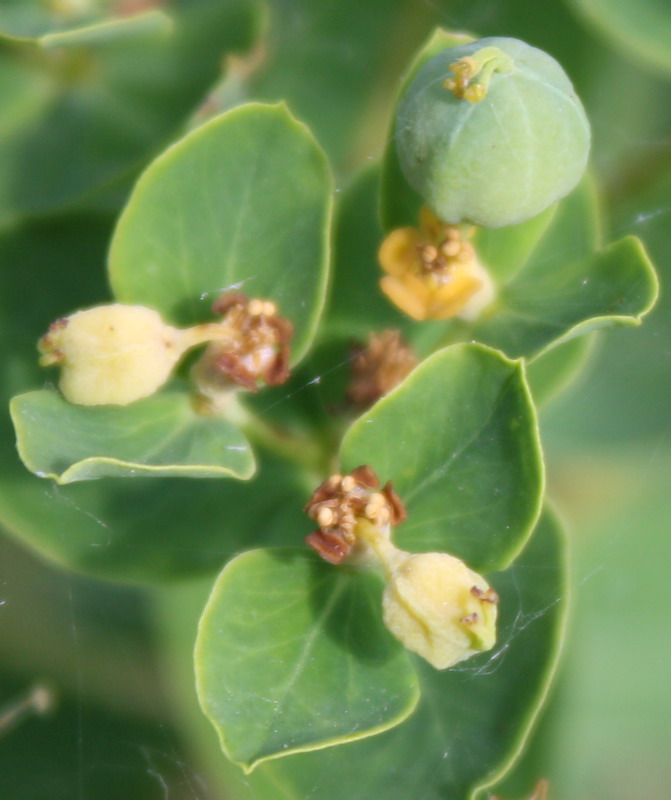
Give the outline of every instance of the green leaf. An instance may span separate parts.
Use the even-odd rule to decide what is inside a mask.
[[[0,161],[8,161],[0,183],[0,220],[28,214],[40,214],[72,206],[117,209],[145,160],[174,136],[220,72],[224,53],[249,47],[258,27],[256,3],[252,0],[229,0],[221,5],[204,0],[178,1],[174,6],[174,33],[164,36],[165,19],[157,27],[146,23],[158,19],[154,14],[120,20],[69,33],[49,33],[45,41],[54,47],[39,47],[34,41],[0,41],[0,62],[10,62],[40,87],[40,114],[22,122],[22,132]],[[40,22],[26,20],[14,32],[36,37],[52,29]],[[2,97],[3,119],[7,116]]]
[[[388,800],[432,800],[486,798],[488,793],[477,791],[498,779],[519,753],[543,702],[555,669],[564,625],[567,593],[563,547],[560,530],[552,516],[545,514],[528,545],[512,568],[489,577],[500,595],[499,638],[495,651],[481,655],[453,669],[439,672],[424,664],[419,665],[422,698],[415,712],[402,724],[377,737],[319,753],[311,753],[262,765],[248,780],[250,789],[240,798],[300,800],[308,796],[327,797],[331,800],[368,800],[379,797]]]
[[[38,42],[44,48],[62,47],[95,46],[103,46],[121,39],[142,38],[166,35],[172,31],[172,20],[162,12],[154,10],[134,15],[130,17],[105,20],[81,27],[64,31],[58,31],[45,34],[39,37]]]
[[[203,320],[213,299],[229,288],[240,288],[250,296],[274,300],[281,315],[290,319],[295,329],[292,352],[296,362],[311,343],[324,301],[332,186],[324,155],[306,128],[293,119],[285,107],[250,104],[223,114],[189,134],[155,161],[140,179],[117,226],[110,253],[110,275],[114,293],[121,302],[145,304],[160,310],[172,321],[187,324]]]
[[[164,392],[123,407],[111,406],[88,407],[68,403],[57,391],[43,390],[19,395],[13,399],[10,408],[16,432],[19,455],[29,469],[40,477],[52,478],[61,484],[107,477],[153,476],[158,477],[233,477],[248,480],[256,469],[253,454],[245,437],[235,425],[222,418],[200,416],[194,412],[189,396],[182,392]]]
[[[671,20],[666,0],[571,0],[571,5],[585,17],[593,29],[608,38],[615,45],[629,51],[639,64],[642,62],[656,71],[667,75],[671,70]]]
[[[100,13],[60,18],[55,15],[40,13],[40,8],[29,10],[28,14],[15,15],[0,12],[0,41],[29,43],[47,48],[51,47],[96,46],[122,39],[163,35],[171,31],[172,23],[169,17],[160,11],[151,10],[124,17],[107,17]]]
[[[348,471],[363,463],[372,466],[383,483],[390,479],[408,510],[408,520],[397,529],[396,540],[401,547],[411,551],[447,551],[465,560],[474,569],[485,572],[506,566],[522,548],[538,517],[543,487],[543,473],[536,418],[520,362],[510,361],[501,354],[479,345],[457,345],[438,352],[418,366],[405,381],[356,421],[348,431],[341,446],[342,469]]]
[[[524,267],[542,238],[552,224],[557,210],[557,204],[521,224],[500,228],[478,228],[474,238],[474,243],[480,261],[499,282],[505,282]]]
[[[342,0],[291,0],[268,0],[267,5],[271,22],[267,32],[266,59],[248,81],[248,96],[271,102],[284,98],[295,113],[309,125],[329,155],[337,173],[345,174],[380,148],[383,124],[401,72],[405,64],[441,12],[428,5],[419,4],[414,0],[370,0],[356,5]]]
[[[226,755],[249,771],[265,760],[365,738],[395,726],[410,714],[418,699],[416,678],[406,653],[381,624],[381,580],[374,574],[336,569],[301,550],[254,550],[231,561],[218,578],[201,619],[195,653],[197,687],[201,705],[215,727]]]
[[[574,379],[586,365],[594,351],[595,337],[588,335],[569,340],[545,352],[528,364],[526,372],[530,389],[537,408],[548,403],[569,386]]]
[[[555,271],[542,261],[536,259],[503,290],[500,303],[490,314],[485,313],[473,328],[473,338],[502,349],[511,356],[533,356],[570,339],[601,328],[619,325],[637,325],[654,304],[657,296],[657,279],[642,243],[636,237],[626,237],[585,259],[567,263]]]
[[[343,193],[335,222],[333,282],[322,339],[332,339],[334,335],[350,340],[354,335],[363,338],[371,331],[391,327],[409,329],[412,321],[393,306],[382,293],[379,287],[379,280],[382,274],[378,267],[377,253],[384,234],[379,222],[377,210],[380,174],[379,164],[361,171]]]
[[[420,195],[411,188],[404,178],[396,150],[396,123],[394,115],[391,122],[383,159],[383,165],[380,208],[383,228],[387,231],[394,228],[417,224],[420,207],[424,204]],[[398,93],[399,97],[416,74],[426,62],[444,49],[472,41],[475,37],[468,34],[451,32],[438,28],[420,49],[403,79]]]

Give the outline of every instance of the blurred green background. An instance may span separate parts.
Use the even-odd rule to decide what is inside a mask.
[[[107,105],[105,116],[75,93],[65,106],[48,105],[60,123],[41,128],[40,85],[23,85],[12,95],[13,43],[0,42],[0,108],[0,185],[2,237],[35,226],[67,224],[74,213],[92,213],[105,230],[142,164],[176,137],[217,79],[222,52],[244,49],[261,29],[262,53],[234,65],[220,99],[286,99],[295,114],[309,124],[334,161],[340,191],[358,169],[379,157],[396,88],[409,57],[436,25],[486,35],[514,35],[546,50],[564,64],[587,108],[594,129],[593,168],[603,191],[611,239],[631,232],[644,239],[663,282],[660,303],[641,328],[613,330],[595,340],[588,366],[577,382],[543,411],[542,427],[549,472],[549,493],[567,523],[571,547],[572,613],[564,659],[555,691],[524,760],[500,788],[502,798],[523,798],[538,777],[550,779],[552,800],[620,800],[667,797],[671,780],[669,745],[671,650],[667,620],[666,573],[671,563],[669,469],[671,465],[671,316],[665,285],[671,266],[671,18],[662,0],[546,0],[318,0],[270,0],[264,14],[249,23],[245,2],[165,3],[167,10],[190,14],[189,32],[178,55],[153,62],[152,82],[147,80],[148,51],[135,63],[127,55],[116,98],[134,97],[132,105]],[[6,536],[0,542],[0,797],[21,800],[50,798],[202,799],[218,797],[184,739],[162,666],[161,643],[152,622],[168,591],[116,586],[80,577],[45,563]],[[22,192],[8,184],[9,164],[29,138],[70,164],[73,131],[80,136],[93,117],[92,131],[113,121],[124,144],[114,155],[48,202],[38,189],[49,175],[24,160],[21,167]],[[237,35],[226,42],[212,21],[214,11],[236,11]],[[29,711],[28,699],[35,686],[45,686],[53,707],[43,715]],[[21,3],[0,0],[0,30],[12,20]],[[149,102],[156,113],[138,117],[136,104]],[[44,485],[57,504],[59,491]]]

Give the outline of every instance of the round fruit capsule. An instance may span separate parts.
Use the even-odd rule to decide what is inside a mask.
[[[396,130],[398,155],[403,172],[410,185],[421,194],[426,205],[444,222],[454,224],[469,222],[488,227],[516,224],[534,216],[570,192],[580,180],[587,164],[590,142],[590,128],[583,107],[563,69],[551,56],[518,40],[493,37],[446,49],[427,62],[409,83],[398,105]]]

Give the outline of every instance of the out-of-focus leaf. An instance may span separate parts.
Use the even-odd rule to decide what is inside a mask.
[[[638,60],[659,72],[667,74],[671,73],[671,19],[668,6],[665,0],[570,0],[569,4],[584,17],[595,31],[606,37],[619,48],[623,49]]]
[[[406,652],[381,624],[381,582],[375,574],[338,570],[301,550],[258,550],[245,553],[229,563],[217,580],[200,622],[195,655],[197,686],[201,705],[218,732],[224,752],[247,771],[267,760],[353,741],[389,729],[409,716],[419,697],[416,676]]]
[[[595,446],[644,439],[657,448],[668,425],[668,405],[666,399],[671,391],[671,351],[667,345],[671,338],[671,295],[663,289],[671,279],[671,265],[668,254],[671,250],[671,171],[662,159],[643,185],[637,185],[640,176],[636,176],[634,184],[619,201],[613,223],[619,231],[639,234],[659,270],[662,290],[657,305],[639,328],[609,331],[604,337],[591,370],[589,382],[581,387],[579,399],[563,405],[558,417],[552,421],[552,434],[563,446],[573,440],[583,449],[588,442]]]
[[[338,174],[378,152],[384,136],[384,123],[399,74],[413,50],[424,37],[440,12],[430,5],[419,4],[413,0],[369,0],[365,3],[356,3],[351,0],[291,0],[268,0],[269,26],[267,41],[267,58],[249,81],[251,96],[271,102],[285,100],[299,117],[309,124],[333,161]]]
[[[240,288],[250,296],[273,300],[293,325],[292,358],[296,362],[310,345],[323,307],[328,263],[328,242],[332,188],[328,167],[322,152],[306,128],[296,121],[283,106],[248,105],[232,110],[196,129],[154,162],[140,180],[118,224],[110,252],[110,272],[113,291],[122,302],[144,304],[162,311],[170,320],[184,323],[201,322],[210,302],[228,288]]]
[[[481,345],[456,345],[436,353],[415,369],[404,382],[357,420],[347,432],[341,448],[342,467],[346,472],[364,463],[373,467],[383,483],[390,479],[408,510],[408,520],[399,527],[396,536],[399,545],[410,551],[445,551],[455,554],[479,572],[506,567],[523,546],[539,514],[543,484],[543,474],[535,413],[527,388],[521,364]]]
[[[171,21],[167,15],[157,9],[149,9],[132,14],[119,15],[109,3],[100,2],[67,9],[67,0],[59,9],[55,4],[50,7],[48,2],[37,2],[33,0],[22,0],[15,2],[4,0],[0,13],[0,42],[28,43],[42,47],[63,47],[104,44],[115,40],[164,34],[171,30]]]
[[[142,163],[180,127],[218,75],[223,54],[248,48],[258,26],[255,0],[229,0],[221,4],[207,0],[179,1],[173,10],[174,32],[166,32],[165,16],[153,14],[105,23],[70,33],[48,33],[42,48],[36,42],[5,40],[0,49],[0,65],[9,62],[43,87],[40,113],[22,122],[21,135],[14,139],[0,161],[10,161],[0,184],[0,219],[46,213],[60,208],[81,205],[116,208]],[[159,26],[145,23],[160,20]]]
[[[166,35],[172,31],[172,23],[169,17],[159,11],[149,11],[144,13],[121,19],[108,20],[67,31],[48,33],[39,37],[38,42],[42,47],[47,48],[90,46],[103,46],[111,44],[120,39],[126,40],[138,37],[144,39],[148,37]]]
[[[193,409],[190,397],[184,392],[164,392],[126,406],[83,406],[70,403],[55,391],[43,390],[23,394],[13,398],[10,408],[17,436],[17,447],[24,464],[39,477],[52,478],[61,484],[107,477],[132,477],[137,476],[209,478],[220,477],[251,478],[255,467],[253,453],[244,435],[234,424],[223,418],[198,415]]]

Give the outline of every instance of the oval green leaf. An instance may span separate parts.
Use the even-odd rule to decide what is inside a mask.
[[[345,436],[341,449],[342,469],[348,471],[363,463],[372,466],[383,483],[390,479],[408,510],[408,519],[396,531],[397,544],[411,551],[447,551],[460,557],[474,569],[485,572],[506,567],[523,546],[537,520],[543,489],[543,472],[536,417],[520,362],[513,362],[494,350],[478,345],[456,345],[433,354],[410,374],[406,380],[355,422]]]
[[[536,258],[503,290],[500,303],[489,315],[485,314],[473,328],[473,338],[502,349],[511,356],[537,356],[549,349],[578,336],[606,327],[639,324],[655,303],[658,290],[656,275],[640,239],[629,236],[582,260],[567,262],[555,271]]]
[[[250,104],[221,115],[186,136],[153,163],[140,179],[118,224],[111,248],[109,266],[113,291],[121,302],[144,304],[159,309],[173,322],[188,324],[207,318],[210,303],[224,291],[237,287],[250,296],[273,300],[281,314],[294,324],[293,358],[296,362],[310,345],[325,299],[332,186],[325,157],[307,129],[295,120],[284,107]]]
[[[331,800],[406,800],[416,798],[472,800],[489,796],[481,789],[492,784],[506,771],[519,753],[544,702],[556,667],[564,626],[567,596],[563,543],[560,529],[551,515],[544,515],[525,550],[509,570],[489,576],[500,597],[498,642],[494,650],[441,673],[418,661],[422,698],[415,712],[401,725],[377,737],[319,753],[311,753],[262,765],[248,780],[249,792],[240,796],[257,800],[276,800],[280,786],[283,799],[298,800],[309,796],[327,797]]]
[[[51,478],[62,484],[107,477],[133,477],[137,476],[206,478],[232,477],[247,480],[255,473],[255,461],[249,442],[233,423],[219,417],[206,417],[196,414],[188,394],[175,391],[161,393],[125,406],[82,406],[69,403],[56,391],[44,390],[22,394],[12,399],[10,409],[16,432],[19,455],[27,467],[39,477]]]
[[[228,564],[216,582],[200,622],[195,654],[197,688],[201,705],[216,729],[225,753],[248,772],[266,760],[368,737],[397,725],[411,713],[418,700],[417,678],[406,653],[381,624],[381,580],[374,574],[336,569],[301,550],[258,550],[245,553]]]

